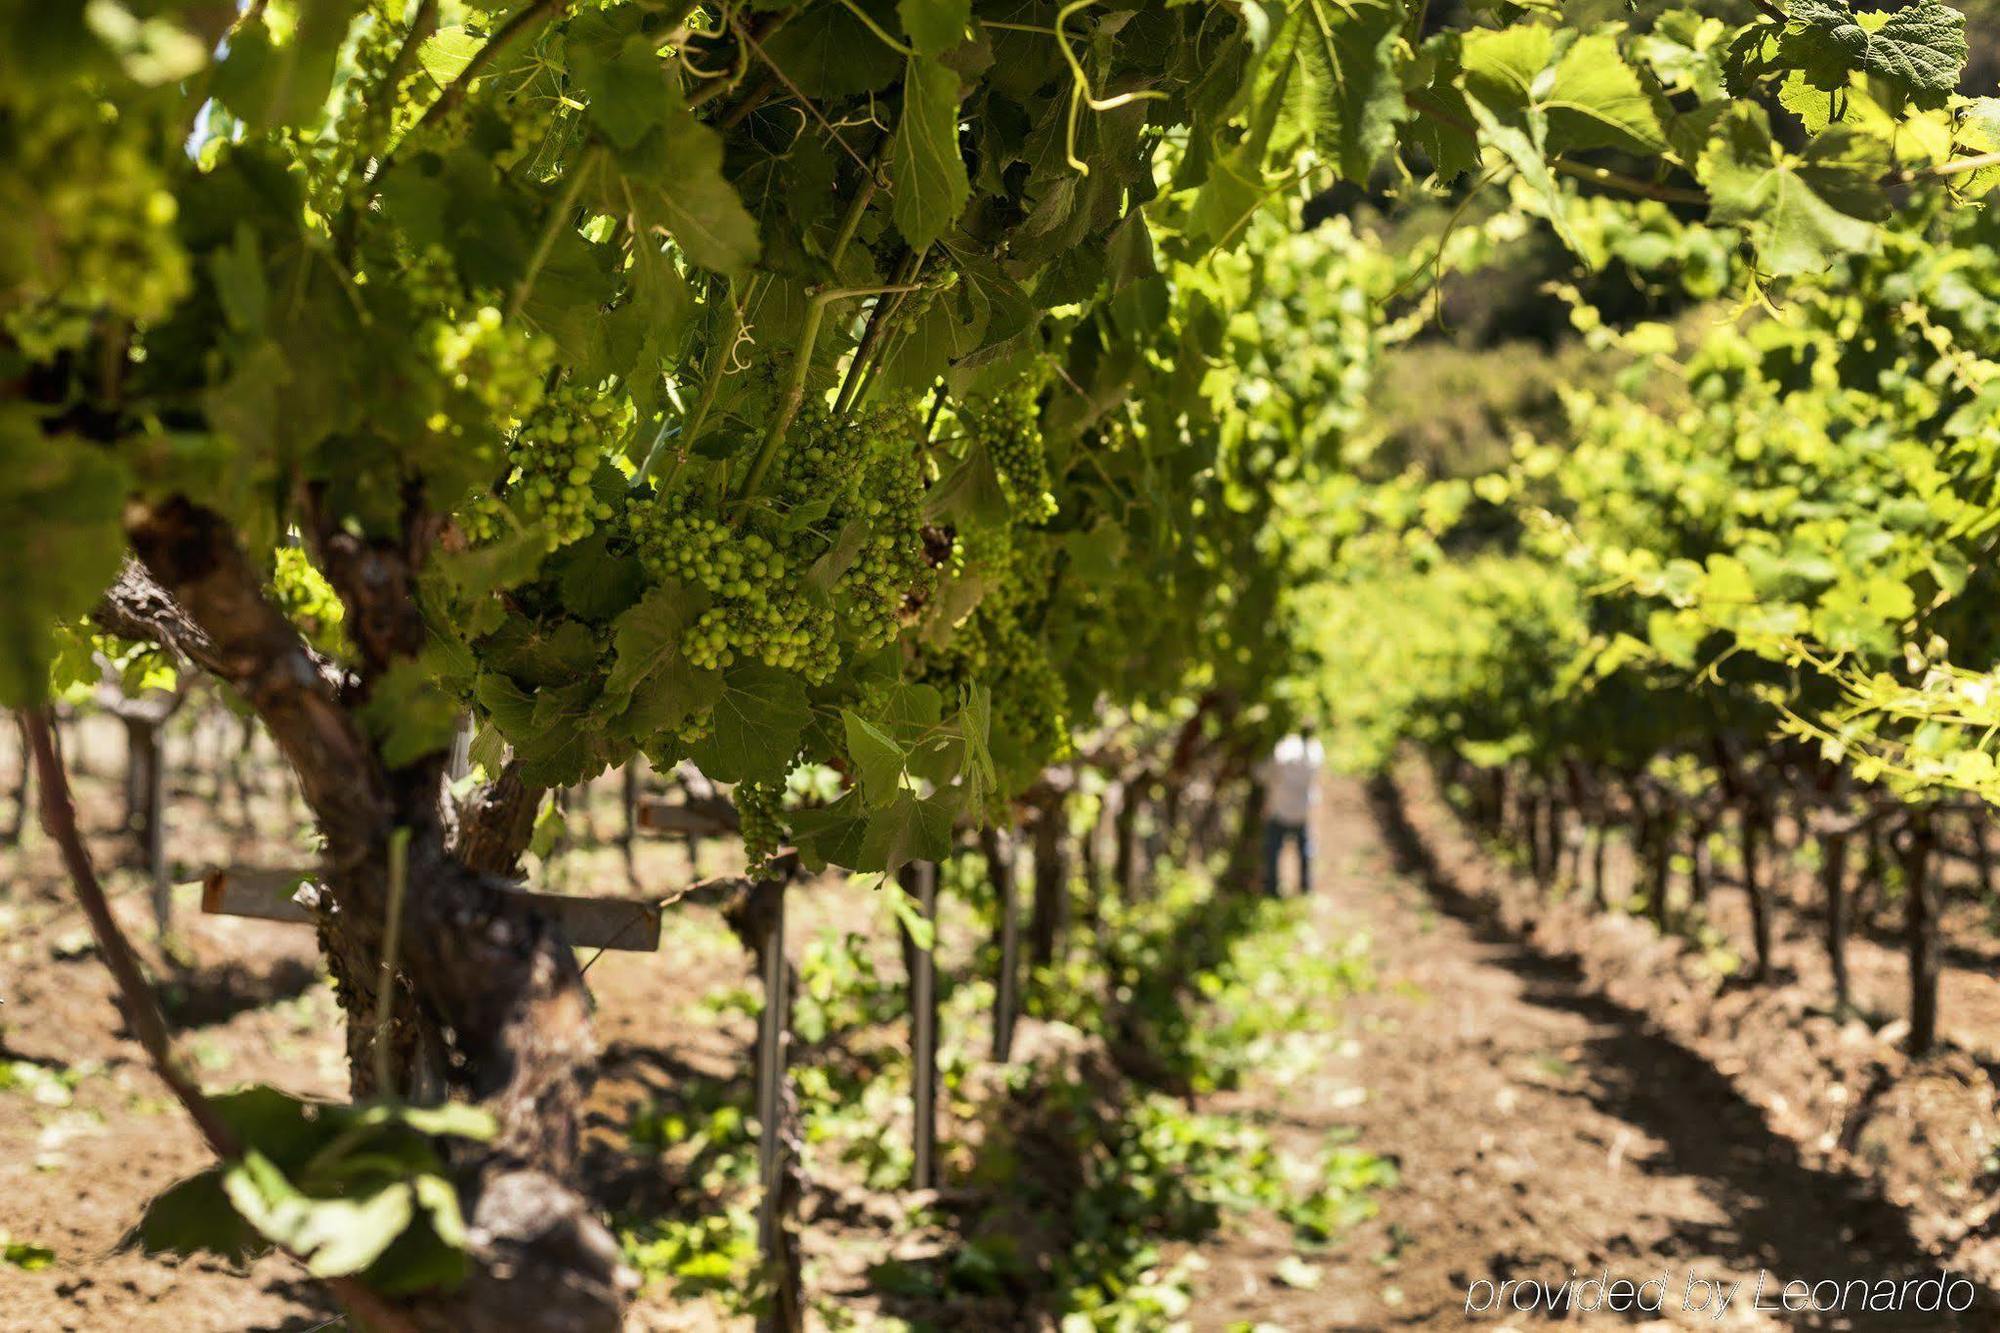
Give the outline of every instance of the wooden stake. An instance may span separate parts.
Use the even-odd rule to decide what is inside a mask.
[[[151,895],[157,935],[164,938],[171,927],[172,887],[166,858],[165,835],[167,794],[165,776],[164,748],[159,725],[146,728],[145,784],[145,845],[151,884]]]
[[[937,999],[935,985],[936,864],[923,860],[904,867],[904,884],[916,898],[921,916],[932,925],[932,948],[916,948],[911,951],[909,1000],[912,1026],[912,1090],[914,1118],[912,1188],[929,1189],[935,1184]]]
[[[1008,836],[989,828],[981,832],[981,843],[988,862],[989,876],[995,892],[1000,922],[1000,960],[994,1008],[992,1058],[1003,1063],[1009,1060],[1019,1002],[1019,924],[1013,842]]]
[[[760,1128],[759,1164],[762,1193],[759,1209],[759,1242],[771,1288],[771,1301],[758,1321],[759,1333],[796,1333],[803,1328],[803,1306],[795,1241],[786,1224],[793,1199],[788,1133],[789,1106],[785,1077],[790,1026],[790,969],[785,955],[784,882],[783,878],[758,884],[753,891],[772,895],[771,908],[761,916],[763,932],[758,949],[765,1001],[759,1024],[757,1055],[756,1112]]]

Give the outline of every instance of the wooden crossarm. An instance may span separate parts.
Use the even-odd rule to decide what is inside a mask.
[[[647,832],[673,836],[708,837],[724,837],[734,834],[737,829],[733,807],[723,798],[692,800],[685,804],[673,803],[657,798],[648,798],[639,803],[636,813],[639,826]]]
[[[652,953],[660,947],[661,909],[656,902],[561,895],[522,890],[539,912],[559,922],[572,946]],[[276,867],[229,867],[210,872],[202,882],[202,906],[204,913],[303,924],[313,920],[310,911],[297,897],[298,889],[315,878],[311,870]]]

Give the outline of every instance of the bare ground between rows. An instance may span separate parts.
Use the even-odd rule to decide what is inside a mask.
[[[1799,957],[1791,978],[1768,989],[1732,986],[1705,972],[1702,957],[1627,917],[1588,916],[1571,903],[1524,916],[1533,893],[1467,839],[1423,782],[1405,774],[1405,797],[1373,800],[1358,784],[1333,783],[1320,821],[1321,873],[1310,912],[1326,948],[1369,934],[1380,985],[1326,1014],[1350,1037],[1334,1060],[1289,1084],[1259,1079],[1209,1106],[1252,1114],[1301,1157],[1336,1131],[1400,1162],[1403,1184],[1383,1196],[1379,1215],[1315,1261],[1323,1277],[1311,1291],[1276,1281],[1293,1239],[1274,1219],[1251,1217],[1193,1250],[1206,1267],[1191,1318],[1201,1330],[1260,1319],[1288,1330],[1501,1327],[1510,1321],[1464,1312],[1469,1282],[1579,1274],[1816,1277],[1861,1270],[1899,1275],[1947,1261],[1989,1282],[1996,1266],[1984,1216],[1983,1137],[1994,1122],[1991,1087],[1973,1058],[1954,1053],[1912,1068],[1869,1028],[1824,1016],[1802,932],[1784,946]],[[8,861],[0,946],[0,1041],[5,1056],[87,1071],[60,1107],[19,1089],[0,1093],[0,1230],[57,1250],[57,1264],[38,1273],[0,1267],[0,1330],[310,1330],[330,1317],[324,1298],[283,1261],[268,1259],[243,1276],[214,1265],[152,1262],[114,1248],[148,1195],[202,1162],[196,1142],[123,1038],[98,961],[68,954],[67,893],[45,851]],[[703,1203],[621,1142],[626,1115],[686,1073],[742,1077],[749,1024],[704,1008],[699,999],[750,978],[742,955],[714,928],[674,935],[664,956],[608,955],[592,973],[607,1060],[594,1110],[594,1170],[606,1205],[667,1211]],[[298,1091],[337,1094],[343,1083],[334,1001],[318,977],[308,936],[276,926],[188,915],[185,965],[160,972],[180,988],[185,1038],[211,1084],[265,1079]],[[862,1316],[870,1309],[856,1244],[880,1239],[888,1200],[857,1199],[863,1216],[813,1206],[806,1239],[816,1288]],[[269,858],[214,829],[214,804],[195,789],[176,798],[174,835],[189,859]],[[873,925],[865,894],[802,893],[794,936]],[[654,1290],[632,1315],[635,1330],[748,1326]],[[92,828],[105,861],[126,857],[100,784]],[[609,859],[577,869],[570,891],[611,892],[623,876]],[[1799,1327],[1940,1327],[1862,1319],[1794,1322]],[[1743,1311],[1741,1297],[1720,1328],[1781,1326]],[[970,1307],[949,1327],[1005,1328]],[[135,932],[144,928],[139,892],[121,904]]]
[[[1771,987],[1734,986],[1708,971],[1709,957],[1626,916],[1587,913],[1578,902],[1549,905],[1467,836],[1421,774],[1406,770],[1395,784],[1334,783],[1321,824],[1323,870],[1315,910],[1329,933],[1367,932],[1380,979],[1376,991],[1345,1006],[1356,1055],[1341,1080],[1365,1095],[1353,1106],[1321,1085],[1258,1091],[1279,1125],[1303,1136],[1343,1125],[1402,1166],[1402,1182],[1311,1291],[1286,1291],[1269,1281],[1271,1249],[1238,1244],[1212,1254],[1198,1327],[1262,1320],[1291,1330],[1537,1326],[1548,1316],[1466,1309],[1471,1284],[1609,1275],[1640,1281],[1666,1273],[1673,1293],[1661,1314],[1638,1317],[1662,1327],[2000,1328],[1977,1163],[1954,1178],[1953,1163],[1993,1125],[1991,1087],[1972,1059],[1954,1051],[1914,1066],[1866,1026],[1818,1013],[1810,966]],[[1917,1277],[1949,1265],[1976,1283],[1970,1314],[1758,1313],[1747,1306],[1761,1272],[1768,1302],[1787,1279]],[[1721,1319],[1680,1309],[1689,1277],[1746,1283]],[[1596,1315],[1583,1325],[1625,1325],[1633,1316]]]

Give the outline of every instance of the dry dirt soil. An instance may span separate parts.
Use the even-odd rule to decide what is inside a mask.
[[[1995,1097],[1987,1043],[2000,1038],[1991,931],[1970,903],[1955,912],[1944,996],[1945,1051],[1913,1063],[1896,1050],[1900,966],[1889,944],[1862,940],[1853,966],[1867,1019],[1831,1015],[1803,909],[1782,917],[1780,974],[1769,985],[1743,986],[1726,974],[1730,943],[1748,930],[1722,900],[1701,943],[1660,937],[1634,917],[1546,901],[1463,829],[1421,772],[1380,783],[1328,782],[1309,917],[1329,951],[1365,935],[1377,985],[1325,1012],[1333,1057],[1300,1077],[1257,1079],[1206,1104],[1257,1119],[1280,1144],[1312,1145],[1336,1130],[1398,1163],[1401,1183],[1381,1195],[1379,1212],[1315,1261],[1322,1277],[1310,1290],[1280,1280],[1293,1243],[1278,1220],[1252,1213],[1192,1249],[1199,1267],[1193,1329],[1538,1328],[1547,1314],[1469,1308],[1505,1282],[1667,1278],[1660,1314],[1568,1316],[1585,1327],[2000,1329],[2000,1223],[1993,1222]],[[0,1233],[55,1255],[39,1269],[0,1262],[0,1330],[316,1330],[337,1317],[323,1295],[287,1261],[269,1257],[242,1274],[213,1263],[150,1260],[119,1245],[148,1196],[204,1163],[197,1141],[138,1056],[46,842],[31,832],[22,850],[0,852]],[[590,970],[605,1058],[592,1110],[591,1179],[605,1207],[626,1213],[700,1206],[701,1190],[624,1135],[632,1113],[691,1075],[743,1079],[750,1023],[699,1001],[752,980],[742,952],[698,911],[672,929],[662,955],[607,954]],[[184,892],[171,946],[150,959],[184,1044],[212,1086],[263,1080],[306,1095],[342,1092],[337,1007],[298,928],[202,916]],[[866,1323],[878,1306],[862,1277],[869,1260],[898,1246],[896,1201],[846,1192],[805,1200],[807,1274],[822,1303]],[[299,856],[248,830],[297,826],[298,810],[275,778],[252,790],[247,821],[236,794],[195,776],[175,791],[168,837],[180,869]],[[1975,1300],[1968,1315],[1758,1312],[1750,1307],[1760,1273],[1767,1305],[1787,1280],[1918,1277],[1948,1266]],[[133,938],[151,938],[150,912],[115,797],[116,737],[98,737],[80,781],[91,838]],[[822,883],[796,895],[794,946],[820,929],[879,929],[879,904],[852,887]],[[750,1327],[654,1289],[634,1309],[633,1330]],[[609,856],[572,865],[570,891],[625,892],[623,870]],[[979,1330],[1036,1325],[974,1307],[930,1311],[936,1326]],[[652,847],[641,860],[642,881],[664,886],[689,873],[678,849]],[[1727,1309],[1684,1310],[1689,1279],[1740,1286]]]

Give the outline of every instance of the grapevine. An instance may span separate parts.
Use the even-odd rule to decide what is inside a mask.
[[[5,257],[0,259],[0,309],[8,333],[30,357],[45,358],[85,343],[101,312],[141,322],[164,316],[189,288],[188,260],[175,235],[178,202],[150,158],[144,127],[110,106],[78,98],[59,101],[33,111],[0,110],[0,152],[13,166],[0,180],[0,228],[5,228]]]
[[[1023,386],[1009,393],[982,397],[961,405],[957,415],[965,423],[970,441],[988,450],[1018,521],[1031,525],[1048,522],[1058,509],[1051,492],[1046,443],[1039,426],[1035,392],[1031,386]]]
[[[1657,927],[1699,929],[1699,895],[1667,892],[1682,839],[1727,817],[1760,922],[1776,829],[1837,844],[1863,821],[1907,854],[1913,1049],[1936,1038],[1924,857],[1955,800],[2000,797],[1994,669],[1998,240],[1981,202],[2000,182],[2000,128],[1961,15],[1938,2],[1864,13],[1845,1],[1651,7],[1635,21],[1592,6],[1069,4],[1044,14],[940,4],[407,3],[198,5],[68,0],[0,12],[0,703],[21,710],[54,826],[62,821],[50,685],[89,689],[100,634],[142,640],[254,712],[310,814],[312,909],[345,1012],[355,1106],[243,1113],[261,1093],[211,1097],[150,1026],[149,1051],[221,1162],[162,1211],[171,1246],[287,1250],[369,1326],[612,1329],[630,1322],[621,1247],[574,1167],[594,1037],[582,968],[520,887],[530,810],[645,755],[736,792],[748,857],[873,874],[950,861],[979,825],[1028,807],[1057,836],[1073,799],[1119,788],[1123,874],[1139,875],[1135,844],[1214,849],[1249,810],[1255,761],[1310,714],[1361,767],[1419,748],[1458,789],[1508,794],[1545,870],[1565,817],[1630,825]],[[1469,411],[1447,317],[1509,285],[1534,291],[1536,412]],[[1129,1306],[1151,1282],[1123,1270],[1095,1296],[1035,1317],[1151,1328],[1180,1311]],[[1042,846],[1038,923],[1064,920],[1074,884]],[[1376,392],[1395,369],[1430,430],[1391,430]],[[982,1286],[1024,1292],[1034,1276],[970,1247]],[[1448,466],[1462,424],[1497,440],[1477,469]],[[85,903],[99,902],[87,848],[62,846]],[[151,1014],[136,967],[119,968],[129,1015]],[[524,1188],[545,1228],[506,1231]],[[1207,836],[1181,808],[1200,774]]]
[[[753,874],[765,867],[784,842],[786,834],[782,810],[785,791],[784,783],[739,783],[732,796],[740,819],[740,829],[746,860]]]
[[[506,448],[507,475],[497,493],[475,503],[463,518],[469,536],[476,541],[491,541],[506,532],[503,510],[525,525],[538,525],[550,550],[582,540],[616,514],[611,504],[598,496],[594,487],[600,467],[612,451],[622,410],[616,401],[574,384],[554,390],[518,425]]]

